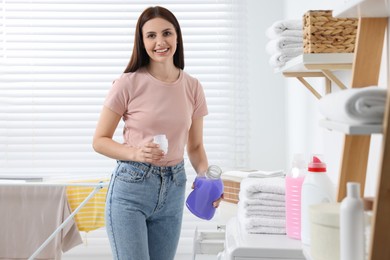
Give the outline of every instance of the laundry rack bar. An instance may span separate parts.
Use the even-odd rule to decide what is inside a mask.
[[[0,182],[0,186],[45,186],[56,187],[54,186],[61,187],[75,186],[88,187],[95,187],[92,191],[80,204],[63,222],[43,243],[27,260],[33,260],[50,242],[65,226],[92,197],[103,188],[108,186],[109,182],[89,183],[48,183],[50,182],[44,183],[17,183],[19,182],[14,183],[10,182],[10,183],[5,182],[3,183]]]

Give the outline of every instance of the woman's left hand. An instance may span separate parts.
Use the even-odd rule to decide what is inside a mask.
[[[214,208],[218,208],[220,203],[224,197],[224,194],[222,193],[221,197],[217,200],[213,202],[213,206]]]

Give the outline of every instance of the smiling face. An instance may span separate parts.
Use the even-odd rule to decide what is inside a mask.
[[[177,40],[177,36],[176,31],[174,27],[171,23],[164,19],[160,18],[155,18],[148,21],[143,25],[142,30],[142,35],[143,39],[144,47],[147,53],[150,58],[150,62],[173,63],[173,57],[176,51]]]

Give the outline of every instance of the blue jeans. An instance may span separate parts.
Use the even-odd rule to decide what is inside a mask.
[[[129,161],[118,161],[118,164],[112,176],[107,194],[106,205],[106,227],[114,259],[121,260],[173,260],[175,255],[180,234],[185,195],[186,175],[183,162],[171,167],[160,167],[149,164]]]

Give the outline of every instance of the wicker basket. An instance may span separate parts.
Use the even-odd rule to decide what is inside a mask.
[[[334,18],[332,15],[332,11],[328,10],[310,10],[303,15],[303,37],[304,53],[353,53],[355,48],[355,44],[357,31],[358,19],[348,18]]]
[[[232,203],[237,204],[239,200],[240,184],[240,182],[237,182],[229,180],[223,180],[224,188],[224,201]]]

